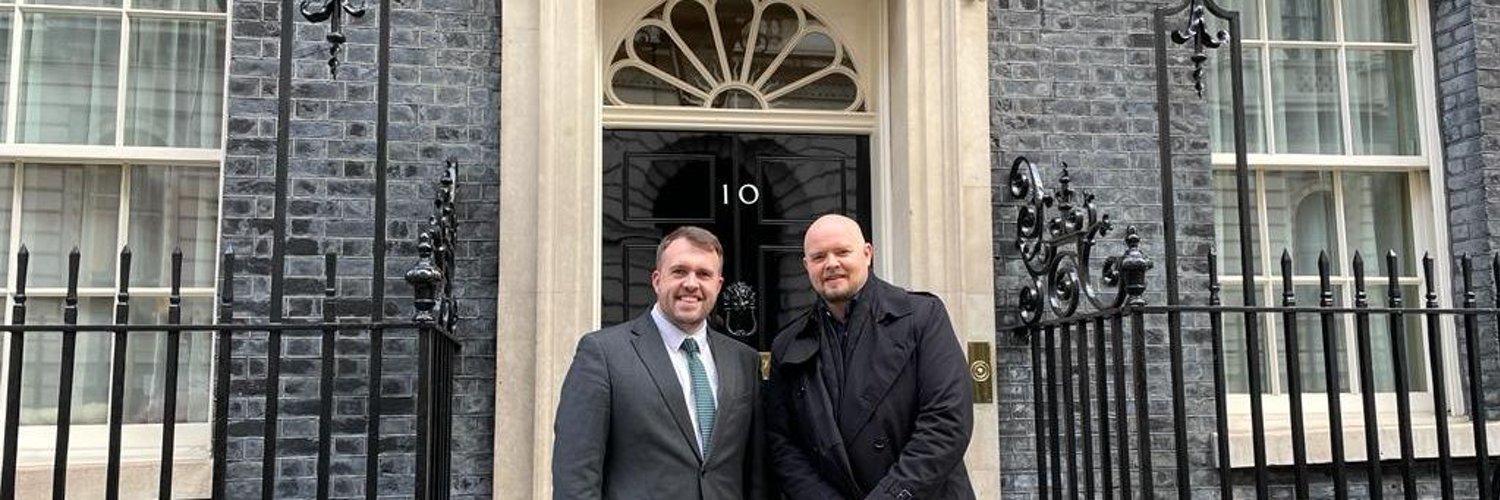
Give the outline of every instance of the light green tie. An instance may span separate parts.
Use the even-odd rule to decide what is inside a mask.
[[[687,338],[682,343],[680,347],[687,355],[691,381],[691,389],[694,402],[694,410],[697,417],[697,426],[702,442],[702,454],[705,461],[709,459],[716,410],[714,398],[706,370],[699,356],[699,346],[693,338]]]

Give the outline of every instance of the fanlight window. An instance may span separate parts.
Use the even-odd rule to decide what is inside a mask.
[[[781,0],[668,0],[640,19],[620,42],[608,66],[605,105],[681,106],[734,109],[790,109],[856,112],[867,110],[858,72],[844,46],[834,36],[826,24],[796,4]]]

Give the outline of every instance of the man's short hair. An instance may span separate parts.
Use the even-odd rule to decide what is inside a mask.
[[[699,249],[711,251],[720,257],[722,263],[724,254],[722,246],[719,240],[712,232],[697,226],[682,226],[663,237],[657,248],[656,255],[656,267],[660,266],[662,257],[667,247],[673,242],[680,239],[686,240]]]

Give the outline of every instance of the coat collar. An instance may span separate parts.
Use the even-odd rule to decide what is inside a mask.
[[[888,324],[913,313],[913,305],[906,291],[872,276],[863,293],[868,309],[849,318],[851,334],[857,329],[862,330],[856,338],[857,344],[850,353],[849,366],[857,366],[861,376],[846,379],[838,401],[830,401],[839,416],[829,427],[839,429],[839,433],[849,439],[856,438],[868,423],[896,377],[910,359],[909,352],[913,347],[914,338],[891,331],[876,334],[875,327]],[[819,336],[822,331],[815,307],[810,309],[786,332],[794,335],[782,358],[781,364],[803,364],[816,359],[820,348]]]
[[[884,324],[912,313],[912,304],[905,291],[898,288],[880,279],[872,274],[865,286],[859,293],[861,299],[868,304],[871,318],[875,318],[878,324]],[[815,306],[809,308],[789,326],[788,333],[794,333],[794,337],[781,360],[781,364],[800,364],[809,361],[817,354],[819,347],[818,337],[821,333],[818,321],[819,307]],[[855,324],[855,319],[851,316],[848,320],[852,328]]]

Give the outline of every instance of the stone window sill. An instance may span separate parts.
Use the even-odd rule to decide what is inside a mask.
[[[122,498],[156,497],[160,474],[162,425],[158,424],[133,424],[122,427],[120,490]],[[209,423],[179,423],[174,437],[173,498],[207,498],[210,494],[212,467]],[[71,428],[68,461],[67,492],[69,498],[103,498],[106,475],[108,428],[103,425],[76,425]],[[22,426],[19,433],[17,475],[18,498],[46,498],[51,496],[56,427],[49,425]]]
[[[1268,421],[1265,433],[1267,464],[1273,466],[1294,465],[1290,423],[1285,420]],[[1326,421],[1320,418],[1308,418],[1306,425],[1306,457],[1309,464],[1331,463],[1333,457],[1330,440],[1331,433]],[[1233,469],[1254,467],[1254,441],[1248,421],[1232,422],[1230,436],[1230,458]],[[1412,426],[1414,456],[1419,459],[1437,457],[1436,420],[1429,416],[1414,416]],[[1448,419],[1451,457],[1474,457],[1474,430],[1472,422],[1466,416]],[[1362,420],[1344,421],[1343,433],[1344,459],[1346,463],[1363,462],[1367,460],[1364,426]],[[1401,459],[1399,429],[1395,415],[1382,414],[1378,420],[1380,460]],[[1500,422],[1492,421],[1486,424],[1487,447],[1490,454],[1500,450]]]

